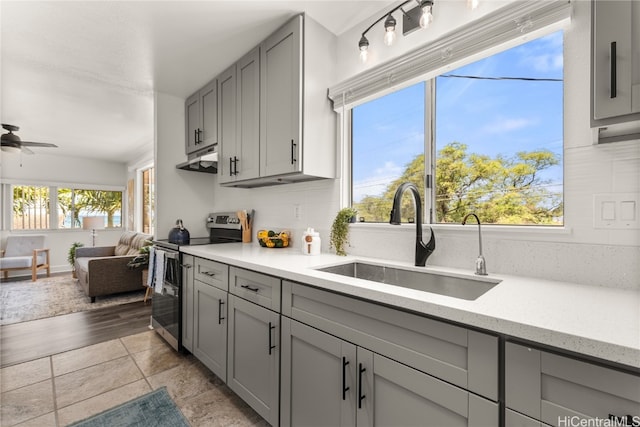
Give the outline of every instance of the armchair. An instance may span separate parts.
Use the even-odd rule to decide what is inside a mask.
[[[144,246],[146,240],[153,239],[150,235],[132,232],[123,232],[116,246],[90,247],[80,247],[76,248],[75,268],[79,283],[93,304],[97,296],[103,296],[123,292],[143,289],[142,274],[142,269],[130,269],[127,264],[140,252],[140,248]]]
[[[32,281],[36,281],[37,277],[37,270],[46,269],[46,275],[50,278],[50,258],[49,249],[45,247],[45,235],[11,235],[7,237],[7,245],[0,258],[0,269],[3,273],[3,278],[7,280],[9,271],[30,269],[32,273]]]

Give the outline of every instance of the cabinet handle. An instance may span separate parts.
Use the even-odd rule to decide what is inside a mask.
[[[255,288],[250,286],[251,285],[241,285],[241,288],[243,288],[257,293],[259,290],[259,288]]]
[[[215,272],[207,271],[202,271],[202,274],[206,275],[210,277],[214,277],[216,274]]]
[[[229,159],[229,176],[233,176],[233,159],[231,156]]]
[[[351,388],[347,386],[346,385],[346,368],[348,364],[349,366],[349,361],[346,360],[346,357],[343,356],[342,359],[342,401],[346,400],[346,392]]]
[[[235,155],[234,158],[234,173],[232,174],[237,175],[238,175],[238,171],[237,167],[238,159]]]
[[[196,129],[194,129],[194,144],[198,145],[198,130]]]
[[[363,367],[362,363],[359,363],[359,368],[358,389],[358,409],[362,409],[362,400],[367,396],[362,393],[362,375],[366,370],[367,369]]]
[[[617,42],[613,41],[610,45],[610,98],[612,99],[617,97]]]
[[[294,143],[294,139],[292,139],[291,142],[291,164],[294,164],[296,160],[294,154],[295,148],[297,144]]]
[[[184,268],[188,269],[192,268],[192,265],[190,264],[182,264],[181,266]]]
[[[202,143],[201,134],[202,136],[202,130],[198,128],[196,132],[197,132],[197,140],[196,142],[197,144]]]
[[[221,300],[219,300],[219,317],[218,321],[219,325],[222,324],[222,320],[223,320],[226,318],[222,316],[222,307],[225,303]]]
[[[270,321],[269,323],[269,332],[268,330],[269,337],[268,335],[269,347],[268,354],[271,355],[272,353],[272,349],[273,349],[277,346],[273,345],[272,344],[272,335],[271,331],[276,328],[274,327]]]

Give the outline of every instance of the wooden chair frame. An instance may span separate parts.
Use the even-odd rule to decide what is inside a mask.
[[[3,277],[5,280],[8,279],[8,272],[11,271],[23,270],[30,269],[32,272],[32,281],[36,282],[37,278],[37,271],[39,270],[46,269],[46,273],[47,277],[50,277],[50,254],[49,249],[41,248],[43,249],[33,249],[33,256],[32,267],[6,268],[0,269],[3,273]],[[44,264],[38,264],[38,257],[39,253],[46,253],[46,260]],[[5,250],[1,250],[0,256],[4,257]]]

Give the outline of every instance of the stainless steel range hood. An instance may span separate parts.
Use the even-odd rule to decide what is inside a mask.
[[[191,154],[187,161],[176,165],[177,170],[178,169],[199,172],[211,173],[216,174],[217,170],[218,154],[215,146],[203,152]]]

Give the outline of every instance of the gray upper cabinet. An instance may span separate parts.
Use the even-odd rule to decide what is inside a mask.
[[[256,47],[220,76],[218,78],[220,95],[219,100],[221,156],[219,162],[219,177],[220,183],[227,183],[259,177],[259,165],[260,91],[260,62],[259,47]],[[236,126],[232,131],[231,126]]]
[[[331,84],[335,54],[335,36],[309,17],[301,15],[295,17],[265,40],[260,46],[237,63],[238,83],[237,105],[239,150],[238,173],[233,179],[224,178],[223,185],[241,187],[255,187],[326,178],[334,178],[336,173],[336,116],[327,95],[327,88]]]
[[[578,422],[586,423],[594,421],[577,421],[597,418],[601,420],[615,418],[621,421],[619,425],[633,425],[634,420],[626,417],[640,417],[640,376],[631,374],[509,342],[505,345],[505,401],[507,409],[553,426],[568,425],[569,420],[573,419],[576,426]],[[515,418],[513,413],[509,415]]]
[[[269,176],[301,171],[302,161],[300,155],[302,108],[302,48],[303,17],[297,17],[265,40],[262,45],[261,62],[263,67],[261,75],[261,112],[263,119],[260,161],[263,175]]]
[[[236,64],[234,64],[218,76],[218,113],[220,149],[218,165],[218,171],[219,179],[221,183],[232,181],[235,179],[234,172],[234,164],[237,160],[238,154],[236,140],[237,135],[236,104],[236,86],[237,82],[236,73],[237,69]]]
[[[218,142],[217,89],[217,81],[214,79],[197,92],[190,96],[185,103],[185,151],[187,155],[210,147],[214,145]]]
[[[640,120],[640,45],[640,5],[637,1],[625,0],[608,1],[594,0],[592,6],[592,104],[593,110],[592,127],[601,125]]]

